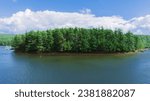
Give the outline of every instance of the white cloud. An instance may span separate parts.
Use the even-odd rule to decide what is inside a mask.
[[[84,14],[88,14],[92,13],[91,9],[82,9],[81,11],[80,9],[80,13]]]
[[[90,9],[85,9],[81,11],[83,12],[72,12],[74,13],[65,12],[47,11],[49,10],[43,11],[32,11],[29,9],[24,10],[26,11],[20,11],[14,14],[10,17],[4,18],[0,18],[0,32],[9,33],[24,33],[31,30],[45,30],[51,28],[71,27],[82,27],[86,28],[95,27],[101,27],[113,29],[120,28],[124,31],[128,31],[129,30],[140,34],[144,33],[148,34],[150,31],[150,15],[145,16],[141,17],[134,18],[129,20],[126,20],[121,17],[117,16],[103,17],[98,17],[92,14]]]

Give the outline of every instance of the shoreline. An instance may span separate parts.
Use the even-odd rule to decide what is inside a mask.
[[[115,56],[122,55],[130,55],[140,53],[145,51],[150,50],[150,48],[148,48],[136,50],[132,52],[109,52],[111,53],[107,52],[84,52],[86,53],[82,52],[46,52],[44,53],[40,52],[42,53],[38,52],[26,52],[16,51],[11,48],[12,49],[9,49],[14,51],[14,53],[25,54],[32,55],[36,55],[51,56],[96,56],[111,55],[117,55]],[[5,47],[7,46],[2,46]]]
[[[150,50],[148,49],[143,49],[141,50],[137,50],[134,52],[119,52],[113,53],[99,52],[94,52],[96,53],[93,52],[89,53],[91,52],[87,53],[79,53],[71,52],[73,53],[69,52],[58,52],[44,53],[34,53],[20,52],[15,52],[15,51],[13,52],[21,54],[34,55],[38,55],[42,56],[40,55],[45,56],[102,56],[106,55],[104,56],[110,55],[114,55],[118,56],[123,55],[131,55],[143,52],[147,50]]]

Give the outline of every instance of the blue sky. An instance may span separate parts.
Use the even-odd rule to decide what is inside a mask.
[[[32,30],[45,30],[51,28],[73,27],[82,27],[86,28],[93,27],[101,27],[108,28],[113,30],[117,28],[121,29],[125,32],[130,31],[134,32],[136,34],[150,34],[150,0],[0,0],[0,33],[15,33],[13,34],[23,33]]]
[[[79,11],[79,10],[87,8],[92,10],[92,14],[93,13],[97,16],[110,16],[115,15],[124,17],[126,19],[141,16],[148,14],[150,14],[150,9],[149,4],[150,6],[150,0],[0,0],[0,17],[5,17],[10,16],[14,13],[18,11],[27,9],[28,8],[34,10],[32,11],[43,10],[53,10],[57,11],[74,12]]]

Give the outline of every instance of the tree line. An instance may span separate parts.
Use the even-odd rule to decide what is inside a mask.
[[[123,31],[119,29],[118,29],[114,31],[109,29],[97,28],[88,29],[84,28],[62,28],[58,29],[52,29],[44,31],[31,31],[21,35],[16,35],[13,40],[12,43],[12,45],[15,51],[44,53],[45,52],[70,52],[79,53],[98,52],[105,52],[109,53],[118,52],[129,52],[134,51],[140,49],[146,48],[150,48],[150,36],[142,35],[135,35],[131,32],[123,33]]]

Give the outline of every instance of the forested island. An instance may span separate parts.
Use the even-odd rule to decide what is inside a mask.
[[[44,31],[31,31],[24,34],[22,34],[16,35],[12,41],[12,46],[16,52],[17,51],[31,53],[48,53],[59,52],[64,53],[62,52],[69,53],[113,53],[134,52],[137,50],[145,49],[146,48],[150,48],[150,36],[146,35],[135,35],[131,32],[123,33],[123,31],[119,29],[118,29],[114,31],[109,29],[97,28],[88,29],[84,28],[62,28],[58,29],[52,29]]]

